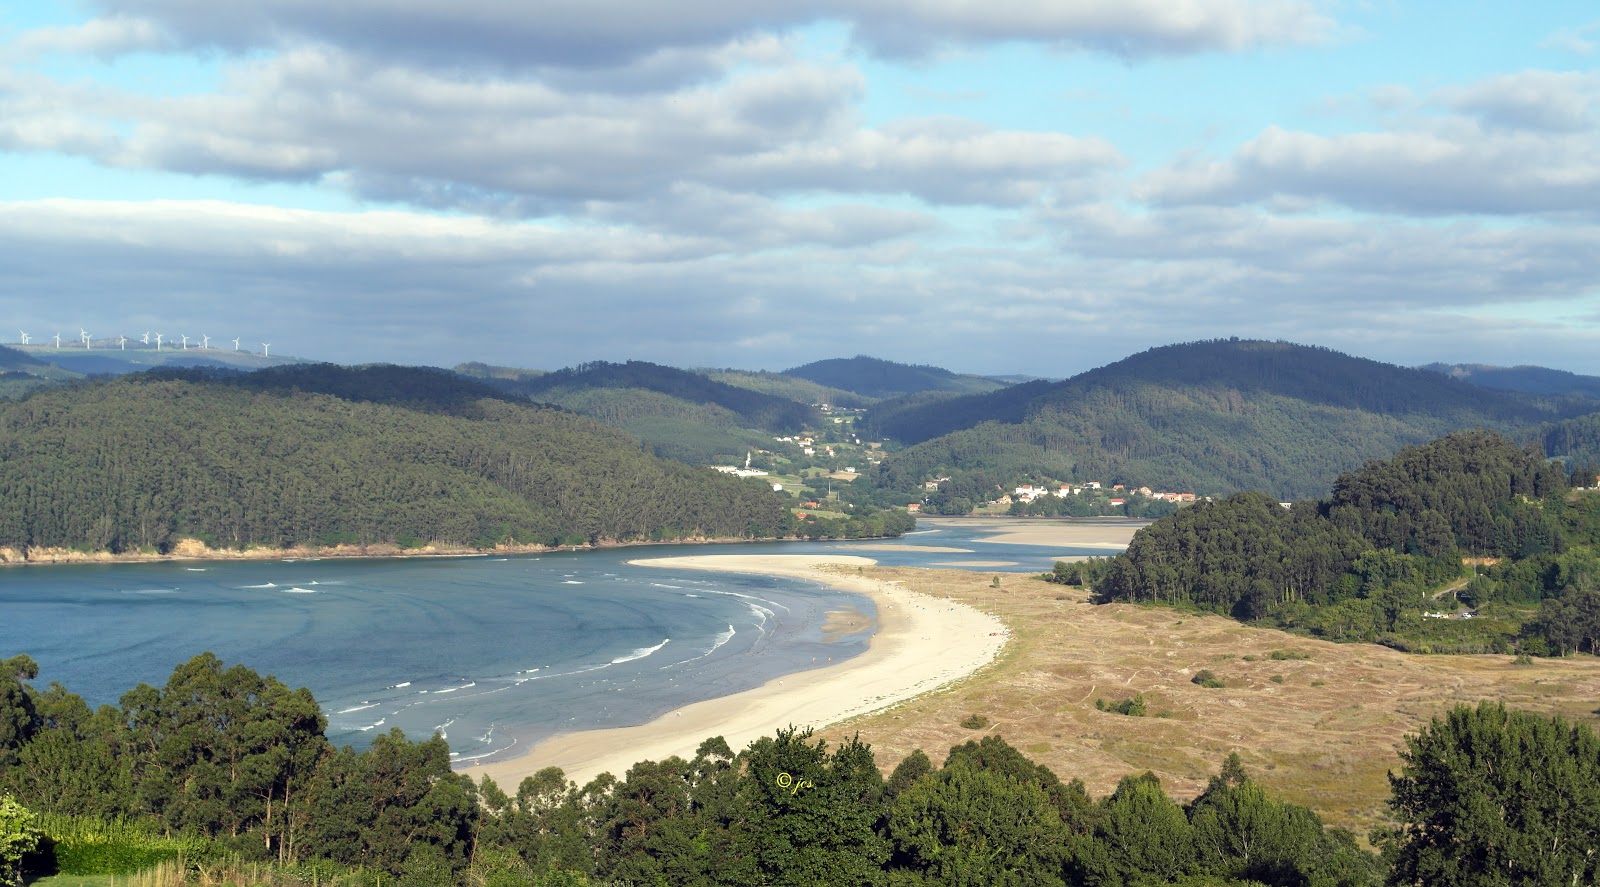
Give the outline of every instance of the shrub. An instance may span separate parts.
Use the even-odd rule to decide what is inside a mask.
[[[1132,717],[1144,717],[1147,713],[1147,704],[1142,694],[1140,693],[1131,698],[1115,702],[1109,702],[1103,698],[1096,699],[1096,708],[1100,710]]]
[[[1209,688],[1221,688],[1225,687],[1225,683],[1212,672],[1208,669],[1202,669],[1191,678],[1192,682],[1202,687]]]
[[[1299,651],[1281,650],[1274,650],[1269,653],[1269,659],[1277,661],[1290,660],[1308,660],[1311,658],[1309,654]]]
[[[1280,674],[1270,676],[1269,680],[1275,683],[1282,684],[1285,680],[1285,676]]]
[[[974,713],[959,722],[960,726],[967,729],[976,730],[985,728],[989,725],[989,721],[986,716]]]

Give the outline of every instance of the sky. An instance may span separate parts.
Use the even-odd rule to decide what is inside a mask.
[[[978,373],[1065,377],[1162,344],[1232,336],[1289,340],[1395,363],[1535,364],[1600,376],[1600,6],[1586,2],[1315,0],[660,0],[0,0],[0,343],[163,332],[322,360],[451,366],[466,360],[550,370],[594,359],[769,370],[860,354]]]

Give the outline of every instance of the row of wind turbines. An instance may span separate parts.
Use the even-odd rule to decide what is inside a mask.
[[[163,333],[157,332],[153,333],[146,331],[139,341],[144,345],[150,346],[152,334],[155,340],[155,351],[162,351],[165,338]],[[88,330],[80,329],[79,337],[85,350],[90,350],[94,340]],[[189,350],[190,335],[180,335],[181,346],[175,347],[168,345],[168,350]],[[201,350],[209,349],[209,335],[201,335],[196,349]],[[114,340],[120,350],[126,350],[128,337],[120,335]],[[25,331],[20,331],[21,344],[26,345],[32,344],[32,337]],[[55,350],[62,350],[62,337],[59,332],[53,335]],[[261,353],[262,357],[269,357],[271,344],[261,342]],[[234,352],[242,351],[240,337],[231,339]]]

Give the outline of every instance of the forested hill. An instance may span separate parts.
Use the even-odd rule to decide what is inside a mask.
[[[476,383],[442,371],[395,367],[287,367],[251,374],[189,370],[142,374],[42,391],[0,407],[0,547],[63,547],[108,551],[163,550],[188,536],[216,547],[364,544],[493,546],[498,543],[568,544],[707,537],[778,537],[789,533],[791,518],[767,485],[659,460],[621,432],[566,411],[508,400]]]
[[[880,404],[871,420],[872,432],[917,444],[886,461],[876,482],[890,489],[911,489],[928,478],[964,472],[1014,478],[1039,476],[1063,480],[1127,481],[1156,488],[1214,495],[1255,488],[1284,499],[1324,495],[1337,474],[1454,430],[1482,427],[1530,437],[1543,421],[1559,419],[1570,405],[1476,387],[1439,374],[1352,357],[1327,349],[1279,342],[1220,340],[1159,347],[1058,383],[1029,383],[1000,391],[900,409]]]
[[[786,370],[782,374],[810,380],[819,384],[875,398],[889,398],[929,391],[953,392],[962,394],[997,390],[1004,387],[1003,383],[985,377],[959,374],[934,366],[900,364],[864,355],[851,358],[825,359]]]
[[[741,459],[748,450],[770,445],[773,435],[792,435],[816,421],[816,410],[807,403],[714,380],[703,374],[641,361],[622,363],[593,362],[544,374],[473,373],[499,390],[539,402],[560,406],[625,430],[642,440],[658,455],[693,464],[716,464]]]
[[[1422,365],[1421,369],[1450,376],[1484,388],[1556,396],[1572,396],[1600,399],[1600,377],[1581,375],[1565,371],[1535,366],[1504,367],[1481,364],[1435,364]]]
[[[1284,508],[1260,494],[1246,493],[1185,508],[1142,529],[1095,583],[1102,599],[1190,604],[1251,620],[1307,630],[1333,639],[1384,640],[1398,647],[1475,652],[1522,650],[1536,654],[1600,649],[1600,493],[1569,494],[1564,469],[1535,449],[1519,448],[1493,433],[1457,433],[1341,476],[1327,499]],[[1458,600],[1479,610],[1471,621],[1437,615],[1457,608]],[[1463,557],[1484,567],[1478,575],[1464,571]]]

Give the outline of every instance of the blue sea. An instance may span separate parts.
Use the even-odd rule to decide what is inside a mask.
[[[335,559],[46,566],[0,569],[0,658],[26,652],[41,664],[37,688],[56,680],[94,705],[111,704],[140,682],[163,685],[175,665],[205,650],[313,692],[328,717],[331,741],[363,748],[375,735],[397,727],[415,739],[442,732],[458,761],[519,755],[532,743],[560,732],[643,723],[681,705],[756,687],[776,677],[840,661],[866,650],[866,634],[824,641],[821,627],[826,611],[851,608],[875,617],[872,600],[811,582],[765,576],[629,566],[628,559],[694,554],[859,554],[893,566],[941,566],[960,559],[1004,563],[985,572],[1038,572],[1049,569],[1055,556],[1105,552],[989,543],[976,528],[940,525],[890,542],[662,546],[519,556],[356,560]],[[921,552],[919,547],[957,547],[971,553]]]

